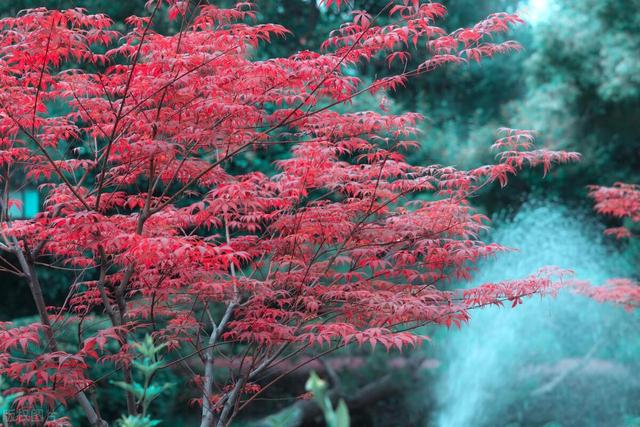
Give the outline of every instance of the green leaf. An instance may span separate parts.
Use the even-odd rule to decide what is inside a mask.
[[[126,391],[128,391],[138,398],[142,398],[144,395],[144,387],[140,384],[136,383],[128,384],[122,381],[110,381],[111,384],[116,386]]]
[[[335,412],[335,427],[349,427],[350,423],[350,418],[347,406],[344,400],[340,398],[337,408]]]

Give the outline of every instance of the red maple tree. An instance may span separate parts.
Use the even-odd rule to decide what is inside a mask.
[[[640,222],[640,186],[632,184],[617,182],[612,187],[596,186],[591,186],[589,196],[594,199],[596,212],[619,219],[629,221],[630,226]],[[610,302],[622,305],[627,309],[640,308],[640,285],[636,280],[629,278],[615,278],[609,280],[602,286],[593,286],[588,283],[580,282],[576,284],[578,291],[600,302]],[[630,227],[622,225],[617,227],[612,227],[605,230],[605,234],[613,236],[619,239],[635,238],[639,237]]]
[[[280,25],[254,23],[255,12],[251,0],[227,9],[184,1],[148,0],[148,17],[130,17],[128,33],[117,32],[108,16],[87,14],[83,9],[55,10],[33,9],[0,21],[0,165],[3,186],[1,250],[18,258],[17,266],[7,266],[29,285],[40,321],[26,326],[0,324],[0,370],[22,394],[15,405],[51,409],[76,399],[92,426],[107,424],[84,391],[103,383],[89,374],[96,362],[116,366],[130,384],[133,353],[128,343],[146,331],[166,346],[169,364],[191,357],[202,359],[203,371],[193,387],[202,405],[202,426],[225,425],[261,391],[260,380],[270,368],[307,350],[317,357],[351,343],[400,349],[421,343],[424,338],[410,331],[426,324],[459,325],[468,320],[470,309],[507,300],[516,305],[527,295],[553,291],[564,272],[547,268],[527,278],[462,290],[445,290],[446,283],[470,277],[475,261],[506,249],[479,239],[489,220],[471,207],[468,199],[493,180],[502,183],[522,168],[577,160],[578,154],[532,149],[532,132],[506,129],[493,147],[499,151],[497,163],[466,171],[434,165],[408,165],[404,155],[416,145],[418,113],[395,115],[380,111],[341,112],[336,108],[361,95],[387,93],[415,76],[448,64],[474,61],[519,48],[513,41],[496,42],[494,36],[523,21],[515,15],[498,12],[472,27],[449,32],[435,25],[447,12],[441,4],[414,0],[392,1],[377,16],[358,10],[325,42],[321,53],[305,51],[286,58],[254,59],[252,53],[272,37],[288,34]],[[36,185],[45,199],[43,211],[31,219],[11,219],[9,192],[27,182]],[[43,296],[40,271],[52,267],[70,272],[69,295],[62,307],[48,307]],[[250,160],[275,145],[288,147],[289,156],[277,162],[274,173],[234,172],[233,161],[242,156]],[[371,60],[420,64],[366,85],[347,71]],[[214,384],[214,360],[235,353],[242,361],[230,371],[225,384]],[[63,328],[78,328],[74,351],[63,351],[58,342]],[[176,23],[174,34],[160,34],[153,27],[162,12]],[[135,397],[127,393],[127,412],[137,412]],[[90,319],[100,323],[97,330],[82,327]],[[414,58],[427,47],[427,58]],[[65,417],[48,423],[65,424]]]

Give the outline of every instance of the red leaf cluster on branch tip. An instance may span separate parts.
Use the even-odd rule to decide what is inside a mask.
[[[598,213],[622,219],[628,218],[631,222],[635,223],[640,222],[640,186],[631,184],[621,183],[616,183],[611,187],[591,186],[589,196],[595,200],[595,209]],[[632,231],[625,227],[608,228],[605,233],[621,238],[633,236]]]
[[[589,187],[589,196],[595,200],[595,209],[598,213],[620,219],[627,219],[633,224],[640,222],[640,186],[632,184],[616,182],[612,187],[594,186]],[[611,302],[622,305],[629,310],[640,307],[640,284],[635,280],[628,278],[617,278],[608,280],[603,286],[595,286],[582,282],[577,282],[575,286],[578,292],[588,296],[600,302]],[[626,226],[621,226],[606,229],[605,234],[614,236],[619,239],[626,238],[635,238],[639,236]]]
[[[89,15],[82,9],[55,11],[39,8],[0,20],[0,157],[3,184],[9,187],[20,172],[45,195],[44,211],[29,220],[9,220],[3,199],[2,249],[21,256],[31,288],[37,290],[37,270],[47,264],[76,272],[66,304],[54,310],[63,318],[80,323],[88,316],[107,314],[113,324],[93,333],[81,330],[77,354],[52,351],[57,330],[37,323],[28,327],[2,326],[2,373],[21,384],[21,405],[52,406],[54,401],[66,402],[91,382],[86,377],[90,360],[127,367],[132,358],[127,342],[135,329],[152,331],[155,341],[170,343],[168,350],[190,350],[207,362],[210,348],[222,353],[240,344],[252,365],[243,367],[216,394],[204,380],[204,408],[227,420],[242,394],[259,393],[253,377],[300,347],[333,348],[351,343],[401,349],[424,340],[408,331],[425,324],[459,325],[469,319],[469,309],[506,300],[516,304],[529,294],[554,292],[559,279],[556,271],[543,271],[529,278],[485,285],[462,292],[442,290],[450,281],[469,278],[476,261],[507,249],[479,239],[489,221],[467,202],[480,188],[497,179],[504,186],[510,176],[525,167],[575,161],[578,154],[532,149],[533,137],[530,131],[504,129],[494,148],[500,150],[497,163],[465,172],[451,167],[410,165],[404,155],[414,146],[421,116],[412,112],[398,115],[369,111],[341,113],[331,108],[362,94],[393,90],[409,78],[450,62],[477,60],[518,47],[514,42],[492,43],[484,41],[522,21],[515,15],[495,14],[475,26],[450,33],[434,24],[447,13],[441,4],[404,0],[385,9],[396,22],[377,26],[377,17],[359,10],[323,44],[324,53],[303,51],[289,57],[256,61],[251,54],[260,43],[288,32],[282,26],[246,23],[255,17],[251,1],[226,9],[207,5],[194,7],[189,2],[150,0],[151,17],[129,17],[130,32],[123,34],[111,29],[112,21],[104,15]],[[345,73],[346,67],[377,59],[408,62],[421,45],[429,51],[414,70],[382,78],[367,86]],[[275,163],[275,173],[232,173],[229,161],[252,151],[259,152],[276,144],[290,147],[290,156]],[[154,16],[167,5],[170,19],[182,20],[181,31],[171,36],[153,31]],[[204,315],[212,305],[227,311],[220,319]],[[52,310],[39,310],[44,323]]]
[[[575,284],[576,289],[581,293],[594,299],[599,302],[610,302],[624,306],[628,310],[634,309],[640,307],[640,285],[631,279],[621,278],[607,280],[603,286],[593,286],[589,283],[579,282]]]

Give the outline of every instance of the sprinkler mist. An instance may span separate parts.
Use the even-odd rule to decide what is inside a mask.
[[[440,357],[443,363],[435,384],[428,385],[434,394],[438,405],[437,415],[427,424],[432,427],[539,426],[555,427],[592,426],[640,426],[640,327],[639,316],[612,305],[600,304],[564,289],[557,297],[531,298],[515,309],[491,307],[473,312],[471,322],[460,330],[446,332],[441,337]],[[553,265],[574,270],[576,278],[598,284],[609,278],[632,274],[631,264],[605,243],[600,229],[586,217],[554,203],[526,204],[513,220],[496,220],[492,240],[507,246],[518,248],[517,252],[501,255],[480,265],[473,284],[526,276],[541,266]]]

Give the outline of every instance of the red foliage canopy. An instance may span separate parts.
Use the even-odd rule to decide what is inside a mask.
[[[126,366],[131,357],[126,341],[146,329],[176,357],[186,351],[203,359],[203,425],[226,425],[241,406],[242,393],[272,365],[304,348],[328,350],[351,343],[400,349],[424,340],[409,331],[425,324],[458,325],[467,320],[471,308],[508,300],[517,305],[524,296],[552,291],[561,272],[546,269],[528,278],[461,291],[442,290],[448,282],[468,278],[476,261],[505,249],[479,239],[489,220],[469,206],[469,197],[496,179],[502,184],[521,168],[577,160],[578,154],[531,149],[533,138],[529,131],[504,129],[494,148],[500,150],[496,163],[468,171],[434,165],[410,165],[405,160],[406,151],[414,146],[420,114],[395,115],[374,111],[343,112],[338,107],[358,95],[392,90],[409,78],[447,64],[478,60],[519,47],[515,42],[495,42],[495,35],[522,21],[516,15],[497,13],[472,27],[449,33],[434,23],[446,13],[442,4],[404,0],[389,4],[390,23],[378,24],[379,17],[359,10],[324,43],[322,53],[303,51],[286,58],[253,59],[252,52],[272,37],[288,34],[281,25],[252,23],[253,3],[244,1],[229,9],[174,1],[149,0],[150,17],[129,17],[129,33],[115,31],[107,15],[88,15],[81,9],[58,11],[39,8],[0,21],[0,167],[5,190],[2,202],[2,249],[18,256],[20,274],[29,282],[42,322],[22,328],[4,324],[0,372],[20,385],[20,405],[55,406],[76,396],[94,426],[101,422],[82,392],[90,383],[87,369],[95,360]],[[415,68],[365,84],[346,72],[365,60],[408,61],[420,45],[430,52]],[[10,220],[8,192],[17,183],[37,184],[45,199],[44,210],[31,220]],[[62,307],[46,308],[37,271],[50,266],[73,271],[67,302]],[[250,170],[234,174],[233,159],[242,156],[249,160],[277,143],[291,149],[272,175]],[[212,399],[213,348],[222,353],[243,350],[247,357]],[[61,325],[78,324],[78,349],[65,353],[56,347]],[[158,34],[152,25],[164,9],[178,23],[176,34]],[[94,333],[82,328],[84,319],[105,314],[112,323]],[[104,346],[113,340],[121,346]]]

